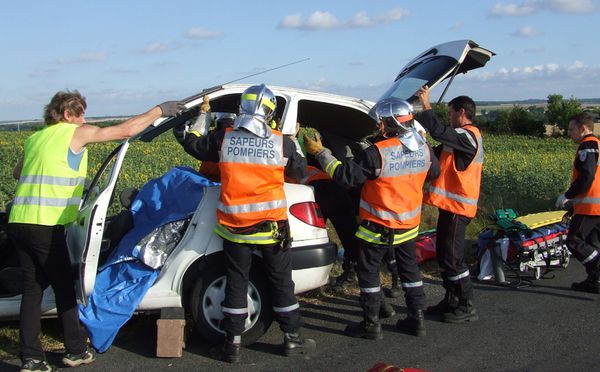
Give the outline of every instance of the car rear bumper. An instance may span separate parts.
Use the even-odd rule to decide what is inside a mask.
[[[333,243],[329,242],[324,244],[295,247],[291,248],[292,256],[292,270],[301,270],[311,268],[321,267],[331,265],[335,262],[337,255],[337,246]]]

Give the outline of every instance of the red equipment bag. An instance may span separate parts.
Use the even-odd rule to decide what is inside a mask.
[[[432,260],[436,258],[436,234],[435,230],[428,230],[420,233],[417,237],[415,243],[415,251],[417,263],[420,264],[428,260]]]

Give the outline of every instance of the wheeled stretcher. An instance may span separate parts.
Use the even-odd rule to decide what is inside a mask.
[[[479,273],[476,277],[481,281],[491,281],[506,284],[505,273],[508,269],[520,279],[522,274],[527,273],[537,280],[542,278],[552,269],[568,267],[570,255],[565,243],[568,230],[568,223],[564,220],[565,211],[556,211],[537,213],[519,217],[510,209],[497,210],[492,218],[494,222],[486,227],[478,236],[477,251]]]

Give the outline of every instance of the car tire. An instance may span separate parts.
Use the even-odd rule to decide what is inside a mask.
[[[224,299],[224,295],[226,280],[225,271],[223,265],[215,265],[198,275],[191,294],[191,312],[195,329],[202,338],[211,344],[220,344],[223,340],[224,334],[222,323],[224,316],[221,310],[221,303]],[[242,345],[249,345],[257,341],[269,328],[273,319],[273,314],[265,274],[261,272],[258,260],[254,260],[249,277],[248,296],[249,312],[246,321],[246,329],[242,336]]]

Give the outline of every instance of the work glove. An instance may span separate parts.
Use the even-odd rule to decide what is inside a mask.
[[[307,152],[308,153],[312,155],[316,155],[324,149],[324,147],[322,144],[320,136],[317,134],[315,134],[315,138],[314,140],[305,134],[303,138],[304,140],[304,145]]]
[[[567,209],[567,205],[570,200],[566,198],[565,194],[561,194],[561,196],[560,194],[556,200],[555,205],[555,207],[558,209]]]
[[[201,105],[200,106],[200,113],[206,113],[210,111],[211,111],[210,102],[209,104],[209,99],[208,95],[206,95],[203,97],[203,101]]]
[[[168,117],[177,116],[186,108],[184,103],[180,101],[167,101],[158,105],[158,106],[161,110],[161,116],[164,117]]]

